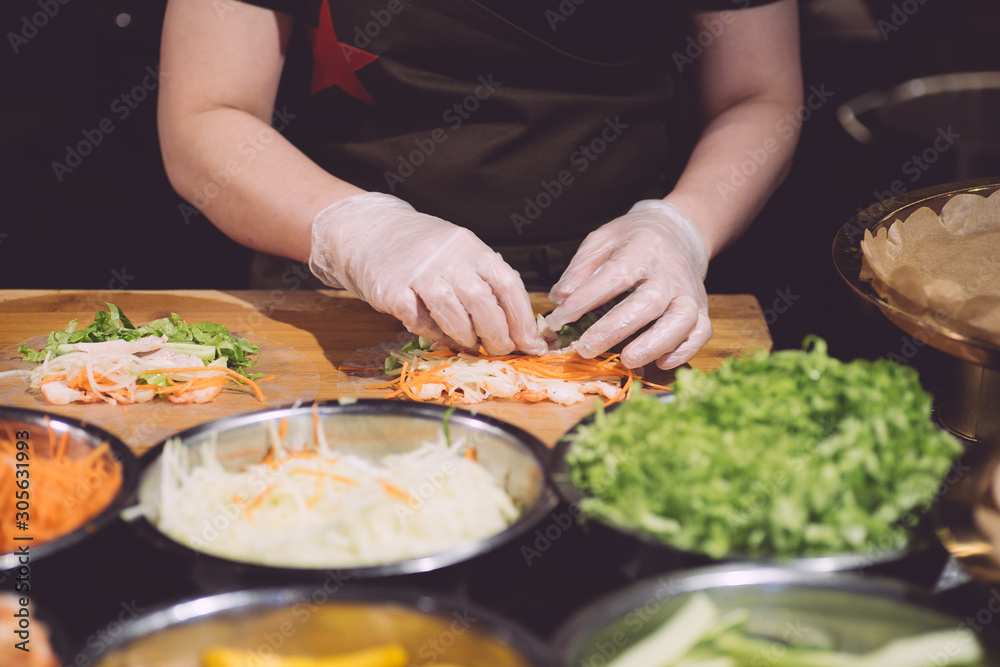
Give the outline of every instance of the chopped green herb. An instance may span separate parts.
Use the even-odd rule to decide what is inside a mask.
[[[729,357],[717,371],[678,370],[672,404],[647,395],[638,395],[573,432],[566,460],[574,484],[586,495],[580,506],[585,515],[649,535],[676,548],[719,558],[730,556],[789,557],[882,552],[909,546],[916,526],[933,502],[943,478],[962,449],[960,443],[931,420],[932,397],[921,387],[916,370],[887,360],[842,362],[828,356],[824,340],[808,336],[803,350],[758,351],[744,358]]]
[[[44,347],[37,350],[24,343],[17,349],[24,361],[42,363],[50,353],[54,356],[70,351],[73,344],[119,340],[132,341],[148,336],[166,336],[167,346],[184,353],[197,356],[207,363],[220,358],[225,358],[230,368],[247,376],[246,369],[253,365],[252,355],[258,352],[259,346],[243,338],[231,335],[225,326],[210,322],[201,322],[188,324],[175,313],[171,313],[170,317],[157,319],[137,328],[116,305],[106,302],[109,311],[98,311],[91,323],[78,330],[79,319],[72,320],[65,330],[51,332]]]

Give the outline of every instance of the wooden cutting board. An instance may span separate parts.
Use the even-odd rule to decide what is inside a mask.
[[[171,435],[189,427],[221,417],[293,403],[349,397],[382,398],[387,390],[369,388],[382,379],[372,373],[340,371],[340,367],[380,367],[387,349],[411,337],[395,318],[375,311],[364,302],[336,290],[214,291],[136,291],[0,290],[0,371],[33,367],[21,361],[16,348],[26,340],[40,347],[49,331],[65,328],[70,320],[79,318],[81,327],[91,321],[96,311],[106,309],[105,302],[115,303],[136,324],[175,313],[188,323],[207,320],[219,323],[261,345],[258,370],[273,377],[262,383],[266,398],[263,404],[248,394],[224,393],[212,403],[197,405],[175,405],[162,402],[131,406],[95,405],[52,406],[35,390],[29,390],[23,378],[0,378],[0,404],[32,408],[86,420],[119,436],[139,454]],[[709,295],[709,308],[715,335],[689,365],[706,371],[717,367],[725,357],[760,348],[771,349],[772,343],[760,305],[751,295]],[[529,431],[551,447],[576,422],[594,409],[591,403],[563,406],[550,403],[527,404],[507,400],[482,403],[474,409]],[[651,380],[661,384],[672,383],[673,373],[664,373],[651,366],[644,370]],[[546,312],[553,307],[544,295],[531,295],[537,312]]]

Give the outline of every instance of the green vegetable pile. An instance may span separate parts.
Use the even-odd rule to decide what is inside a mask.
[[[106,302],[109,311],[97,311],[93,321],[82,329],[78,329],[79,319],[72,320],[65,329],[51,332],[44,347],[37,350],[24,343],[17,349],[24,361],[42,363],[50,353],[55,356],[72,350],[73,344],[121,340],[130,341],[149,336],[166,336],[167,346],[178,352],[200,357],[206,364],[224,357],[229,368],[248,376],[247,370],[255,362],[251,355],[258,353],[259,347],[244,338],[233,336],[225,326],[210,322],[188,324],[175,313],[171,313],[170,317],[158,319],[137,327],[128,318],[116,305]]]
[[[674,547],[716,558],[742,556],[775,558],[884,552],[909,546],[921,517],[931,506],[943,478],[963,448],[956,439],[936,427],[931,418],[931,396],[923,390],[915,370],[886,360],[842,362],[828,356],[825,341],[810,335],[801,350],[758,351],[747,357],[727,359],[719,369],[708,373],[686,368],[678,371],[672,404],[641,393],[573,432],[566,459],[572,483],[585,495],[580,507],[584,516],[643,533]]]

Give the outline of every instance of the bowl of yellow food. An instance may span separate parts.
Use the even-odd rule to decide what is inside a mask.
[[[546,645],[518,626],[481,608],[419,593],[394,591],[332,579],[313,585],[236,591],[187,600],[147,613],[128,625],[114,643],[97,650],[87,647],[79,654],[98,667],[124,667],[129,664],[150,667],[343,667],[355,666],[374,667],[542,667],[550,664]]]

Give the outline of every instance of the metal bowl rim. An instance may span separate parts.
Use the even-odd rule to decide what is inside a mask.
[[[122,465],[122,483],[117,493],[105,508],[75,529],[59,537],[36,546],[29,542],[30,558],[32,562],[65,550],[97,534],[106,526],[118,519],[120,511],[131,502],[140,477],[140,463],[133,451],[119,437],[100,427],[80,419],[40,410],[11,406],[0,406],[0,419],[14,419],[37,423],[42,428],[46,428],[45,419],[63,424],[73,432],[94,440],[108,443],[114,458]],[[0,571],[13,569],[21,564],[16,553],[0,554]]]
[[[840,572],[814,572],[767,564],[738,563],[697,567],[673,574],[647,577],[593,601],[572,615],[557,628],[550,643],[554,656],[565,662],[571,650],[580,643],[651,599],[651,595],[660,587],[671,586],[670,596],[660,602],[699,592],[738,587],[773,586],[831,591],[856,596],[889,600],[948,618],[953,615],[934,606],[932,596],[926,589],[902,580],[879,575],[862,576]],[[956,617],[956,625],[961,621]]]
[[[316,589],[316,585],[298,584],[289,586],[272,586],[234,590],[178,600],[163,604],[139,615],[136,619],[124,626],[123,631],[101,647],[79,646],[76,655],[90,658],[88,664],[97,664],[107,654],[159,632],[213,618],[219,615],[244,612],[252,613],[272,611],[304,602],[313,603],[311,595]],[[355,582],[339,583],[331,596],[316,605],[337,604],[385,606],[399,606],[410,612],[430,614],[441,617],[466,611],[475,616],[477,633],[505,644],[536,667],[549,667],[551,659],[547,644],[520,624],[479,605],[466,603],[450,595]]]
[[[321,575],[334,571],[345,577],[364,579],[429,572],[467,561],[487,553],[529,531],[556,507],[558,499],[549,482],[551,451],[537,437],[510,423],[462,408],[454,408],[448,423],[465,422],[498,431],[521,447],[534,458],[541,476],[541,489],[537,501],[521,513],[515,521],[504,530],[476,541],[462,544],[441,553],[378,565],[342,567],[307,567],[281,566],[229,558],[198,550],[179,542],[160,530],[144,516],[132,520],[133,528],[148,541],[162,542],[180,555],[208,559],[218,563],[237,564],[252,572],[285,574],[296,577],[306,574]],[[335,399],[311,403],[297,403],[225,417],[197,425],[166,438],[147,451],[139,461],[140,472],[138,485],[149,466],[158,459],[167,441],[177,438],[184,440],[217,430],[248,427],[282,416],[297,414],[311,414],[314,404],[321,414],[376,415],[388,412],[395,415],[440,421],[448,410],[448,406],[379,399],[360,399],[347,401]]]
[[[873,305],[898,326],[902,327],[897,320],[927,335],[926,343],[951,354],[955,353],[936,345],[936,337],[947,340],[963,358],[976,364],[1000,367],[1000,346],[947,328],[936,322],[928,322],[891,303],[876,292],[869,281],[860,279],[861,248],[860,243],[866,230],[873,232],[893,222],[896,215],[904,209],[914,209],[929,202],[960,194],[975,194],[985,190],[1000,190],[1000,178],[991,177],[937,185],[909,192],[877,202],[852,216],[838,230],[834,237],[831,250],[833,262],[838,274],[854,292]]]
[[[842,553],[819,556],[787,557],[755,557],[735,553],[721,559],[715,559],[700,552],[680,549],[639,530],[620,526],[599,518],[587,518],[613,531],[633,538],[650,547],[675,553],[695,556],[712,561],[714,565],[704,566],[746,564],[763,567],[776,567],[811,573],[834,573],[858,570],[900,560],[914,551],[915,546],[897,549],[886,549],[868,553]],[[572,446],[572,434],[579,428],[594,422],[594,413],[581,419],[561,437],[554,448],[550,468],[550,484],[562,501],[574,507],[578,506],[584,495],[569,478],[566,456]],[[674,394],[656,394],[661,402],[669,404],[675,400]],[[606,414],[623,404],[619,403],[605,409]]]

